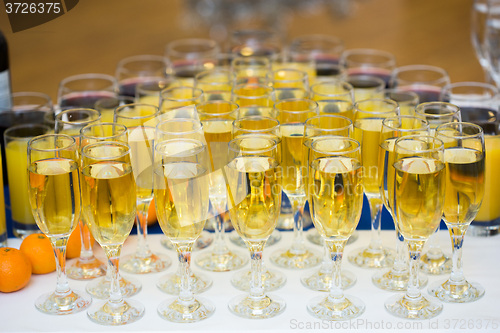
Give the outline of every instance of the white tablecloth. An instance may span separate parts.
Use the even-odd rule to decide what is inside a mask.
[[[321,293],[306,289],[301,283],[299,278],[310,273],[315,269],[301,270],[281,270],[287,275],[287,282],[284,287],[274,292],[286,301],[286,309],[284,313],[274,318],[263,320],[253,320],[243,319],[232,314],[227,307],[228,301],[234,296],[242,293],[230,285],[230,278],[234,272],[225,272],[219,273],[203,272],[213,279],[213,286],[202,295],[216,304],[216,312],[212,317],[199,323],[187,324],[176,324],[168,322],[159,317],[156,308],[162,301],[173,297],[162,292],[156,287],[156,283],[163,274],[174,271],[177,265],[175,253],[164,248],[160,243],[161,235],[149,235],[149,242],[153,251],[169,254],[174,264],[164,272],[133,276],[142,282],[142,290],[132,298],[143,303],[146,310],[144,317],[135,323],[117,327],[101,326],[90,321],[85,311],[67,316],[52,316],[41,313],[34,307],[34,300],[43,293],[54,290],[56,281],[56,274],[33,275],[28,286],[20,291],[8,294],[0,293],[0,332],[29,331],[83,331],[87,332],[158,331],[180,332],[195,331],[211,332],[226,331],[246,331],[253,330],[274,332],[281,331],[306,331],[314,328],[323,331],[332,331],[338,329],[362,331],[407,329],[416,330],[469,331],[500,330],[500,236],[485,238],[466,237],[464,249],[464,269],[466,277],[471,281],[479,282],[486,290],[484,297],[477,302],[462,304],[444,304],[443,312],[434,319],[422,321],[413,321],[400,319],[389,314],[384,307],[384,301],[394,293],[378,289],[370,282],[375,270],[357,268],[348,262],[347,255],[352,251],[369,243],[370,231],[359,231],[359,238],[352,244],[347,246],[343,264],[343,268],[352,272],[357,276],[357,283],[345,292],[363,300],[367,306],[364,314],[354,320],[343,322],[324,322],[313,317],[306,311],[306,302]],[[284,232],[280,242],[266,249],[264,253],[264,260],[268,266],[277,269],[267,260],[271,252],[290,244],[291,232]],[[381,231],[384,243],[394,248],[396,242],[394,231]],[[439,233],[441,246],[451,252],[451,246],[447,230]],[[135,236],[130,236],[121,254],[128,254],[135,250]],[[71,288],[84,290],[87,282],[70,280]],[[429,284],[443,279],[447,276],[429,276]],[[16,239],[9,239],[9,246],[18,247],[21,242]],[[94,299],[91,308],[99,306],[103,300]],[[97,257],[104,259],[103,253],[97,245]],[[246,250],[230,244],[231,247],[245,253]],[[193,260],[199,252],[193,252]],[[194,270],[201,270],[193,265]]]

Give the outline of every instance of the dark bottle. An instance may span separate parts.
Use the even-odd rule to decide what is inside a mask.
[[[7,41],[1,30],[0,33],[0,111],[5,110],[10,110],[11,106],[11,88],[9,66],[9,62]]]

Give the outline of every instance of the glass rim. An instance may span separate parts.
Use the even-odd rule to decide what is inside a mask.
[[[65,124],[73,126],[77,126],[85,124],[89,124],[100,120],[102,115],[100,111],[96,109],[88,108],[70,108],[64,110],[60,112],[55,115],[55,123],[58,123]],[[82,121],[75,121],[73,122],[61,119],[63,115],[65,115],[73,112],[77,112],[78,111],[84,112],[82,111],[84,111],[90,116],[97,113],[97,117],[95,119]]]
[[[215,40],[207,38],[183,38],[171,41],[166,45],[165,49],[167,56],[181,57],[187,55],[198,55],[201,57],[207,54],[220,52],[218,43]],[[196,51],[191,51],[183,52],[176,49],[180,46],[190,46],[188,47],[197,46],[204,46],[205,48],[204,50]]]
[[[8,137],[9,140],[25,141],[29,141],[33,138],[40,135],[32,136],[16,136],[11,134],[11,132],[21,129],[28,128],[36,128],[45,129],[48,133],[51,129],[51,127],[45,124],[37,123],[26,123],[24,124],[19,124],[11,126],[6,129],[3,134],[5,141]],[[41,134],[44,135],[46,134]]]
[[[271,97],[271,95],[274,91],[274,88],[269,86],[265,84],[255,83],[243,83],[235,86],[234,85],[230,93],[246,100],[253,99],[258,99],[263,98],[267,96]],[[245,87],[256,88],[263,88],[266,92],[267,93],[261,95],[255,96],[250,96],[242,95],[236,92],[240,89],[247,88]]]
[[[264,66],[268,69],[271,68],[271,63],[269,59],[269,58],[262,56],[256,56],[254,55],[250,56],[246,56],[236,55],[231,61],[231,68],[235,68],[235,66],[237,70],[240,65],[239,66],[238,62],[241,61],[245,63],[241,65],[245,65],[245,64],[250,62],[254,63],[260,61],[262,61],[263,65]],[[255,65],[257,66],[253,66],[249,65],[248,67],[255,67],[259,68],[261,66]]]
[[[399,113],[399,104],[393,100],[384,98],[370,98],[372,99],[367,99],[355,102],[353,106],[354,112],[359,112],[367,114],[380,115],[386,114],[394,112]],[[378,102],[394,106],[394,108],[390,110],[386,111],[370,111],[362,109],[359,108],[359,106],[364,104],[365,103],[372,103],[374,102]]]
[[[353,94],[354,87],[349,83],[343,80],[337,79],[334,79],[325,81],[319,82],[317,82],[311,85],[310,90],[314,95],[325,96],[339,96],[347,93],[352,94]],[[331,94],[322,92],[317,92],[315,89],[320,86],[322,86],[323,85],[333,85],[336,87],[340,87],[345,90],[344,92],[340,93]]]
[[[436,135],[439,135],[448,138],[464,139],[477,137],[479,136],[483,137],[484,135],[484,131],[481,126],[478,125],[473,123],[467,122],[449,122],[439,125],[436,129]],[[464,127],[473,128],[477,130],[477,133],[473,134],[470,134],[462,133],[462,135],[449,135],[441,133],[442,130],[446,128],[456,127],[457,126]]]
[[[120,118],[132,120],[149,118],[152,117],[159,115],[160,111],[159,107],[156,106],[151,104],[143,103],[129,103],[131,104],[127,104],[116,107],[114,112],[114,116],[115,118],[119,117]],[[156,110],[157,111],[152,114],[135,116],[118,115],[120,114],[117,113],[123,109],[132,107],[134,108],[139,106],[142,107],[147,107],[151,109],[152,108]]]
[[[460,114],[460,107],[454,104],[446,102],[440,101],[435,101],[431,102],[427,102],[418,104],[415,108],[415,113],[421,115],[425,117],[436,118],[443,117],[452,116],[456,114]],[[428,107],[430,108],[434,107],[438,107],[440,111],[444,108],[450,111],[450,112],[434,114],[424,113],[426,112],[421,112],[419,111],[424,110]],[[455,109],[455,111],[451,111],[453,109]]]
[[[200,78],[205,78],[206,75],[215,74],[220,74],[224,75],[227,74],[228,80],[228,82],[231,82],[231,70],[230,70],[226,68],[222,68],[216,67],[217,68],[202,71],[196,74],[194,78],[195,82],[200,82]],[[201,81],[202,83],[207,84],[222,84],[226,82],[207,82]]]
[[[139,55],[136,55],[123,58],[117,63],[116,70],[116,74],[123,71],[131,73],[140,73],[145,71],[139,70],[132,70],[126,67],[125,65],[138,62],[147,61],[152,61],[162,63],[167,67],[169,65],[169,61],[167,57],[159,55],[147,54],[143,54]]]
[[[161,90],[160,95],[161,103],[160,101],[160,105],[163,100],[171,100],[179,102],[185,102],[195,100],[202,97],[203,95],[203,90],[202,90],[198,88],[187,86],[173,86],[175,87],[171,87]],[[180,99],[168,97],[169,96],[163,96],[175,90],[182,90],[180,89],[185,90],[187,89],[192,91],[193,92],[193,97],[189,98],[180,98]],[[195,92],[199,93],[196,96],[194,93]]]
[[[287,68],[285,67],[280,69],[274,70],[266,74],[266,76],[271,82],[275,82],[276,81],[281,83],[302,81],[308,79],[308,75],[307,72],[298,69],[292,68]],[[283,71],[284,71],[296,73],[300,75],[301,77],[294,79],[276,79],[275,77],[275,73]]]
[[[40,92],[28,91],[20,91],[16,92],[12,92],[11,95],[12,98],[21,97],[33,97],[42,98],[46,100],[50,105],[51,106],[53,106],[53,103],[51,98],[48,94]]]
[[[454,96],[455,99],[460,100],[464,102],[471,102],[469,103],[480,101],[487,99],[497,99],[500,95],[500,89],[494,85],[489,83],[484,82],[465,81],[459,82],[449,83],[444,86],[440,94],[442,98],[448,95]],[[463,94],[453,94],[453,89],[460,89],[462,88],[468,88],[475,89],[475,88],[487,90],[492,93],[492,96],[478,95],[474,95],[460,96]]]
[[[408,81],[410,85],[425,84],[439,84],[444,82],[448,84],[450,79],[449,78],[448,72],[444,69],[440,67],[431,65],[421,64],[415,64],[411,65],[407,65],[395,68],[391,75],[391,81],[403,81],[403,83]],[[441,74],[442,77],[436,79],[430,80],[426,80],[410,81],[399,76],[402,73],[412,72],[413,71],[426,71]]]
[[[319,119],[329,118],[333,119],[333,118],[345,120],[347,121],[348,125],[338,128],[327,128],[329,129],[318,128],[318,129],[327,131],[332,130],[340,130],[347,129],[353,126],[353,123],[351,119],[342,115],[338,114],[321,114],[323,115],[318,115],[311,117],[306,120],[304,124],[305,127],[308,127],[315,126],[310,123],[313,121]]]
[[[352,138],[338,135],[325,135],[316,138],[309,143],[309,149],[321,154],[337,156],[356,153],[356,152],[361,150],[361,144],[356,140]],[[315,147],[320,142],[328,140],[332,140],[332,139],[351,142],[350,143],[354,144],[354,148],[347,150],[330,150],[326,151]]]
[[[191,156],[199,154],[204,151],[208,151],[208,146],[202,141],[197,139],[189,138],[171,138],[163,140],[154,143],[154,151],[164,157],[179,158]],[[166,146],[167,143],[178,142],[183,142],[181,141],[188,142],[193,142],[198,143],[196,147],[188,149],[172,154],[168,154],[161,151],[158,147]]]
[[[255,155],[269,152],[277,149],[279,142],[278,138],[274,138],[267,135],[262,135],[256,134],[254,135],[241,136],[231,139],[228,143],[228,150],[233,152],[238,153],[242,151],[237,143],[245,140],[249,140],[262,139],[273,143],[268,147],[262,149],[244,150],[245,155]]]
[[[77,150],[76,141],[77,140],[73,137],[65,134],[58,134],[50,133],[52,134],[47,134],[36,136],[30,139],[28,143],[28,149],[32,151],[45,152],[54,152],[64,150],[68,150],[74,147],[75,151]],[[58,148],[37,148],[32,146],[35,142],[48,139],[52,137],[55,141],[58,137],[65,140],[69,140],[69,144],[65,146]]]
[[[239,111],[239,105],[236,103],[231,101],[221,100],[210,100],[212,101],[208,101],[194,105],[198,114],[204,115],[212,117],[223,116],[231,115],[231,114]],[[232,107],[231,111],[225,112],[216,113],[212,113],[201,111],[200,112],[199,107],[204,107],[208,105],[225,105],[223,104],[229,105]]]
[[[80,80],[95,79],[104,80],[112,82],[112,87],[116,87],[117,83],[116,78],[113,76],[108,74],[98,73],[85,73],[83,74],[78,74],[66,77],[60,81],[60,87],[62,88],[66,84],[73,81]]]
[[[318,110],[319,106],[317,102],[311,99],[305,98],[293,98],[289,99],[285,99],[275,102],[273,108],[279,113],[291,113],[300,114],[310,112],[315,112]],[[278,108],[277,105],[284,104],[284,103],[288,103],[291,102],[305,102],[309,105],[309,109],[305,110],[283,110]],[[313,108],[310,107],[313,106]]]
[[[387,117],[389,118],[384,118],[382,122],[382,126],[387,128],[391,130],[395,130],[401,132],[411,132],[421,130],[429,130],[430,126],[429,122],[425,119],[426,118],[416,116],[408,115],[397,115],[399,116]],[[404,119],[417,120],[421,122],[421,124],[425,125],[425,127],[419,128],[399,128],[386,124],[389,122],[398,120],[402,120]]]
[[[403,94],[409,96],[411,96],[412,99],[405,100],[400,103],[411,102],[413,102],[417,104],[418,104],[420,99],[418,95],[413,91],[401,89],[397,88],[388,88],[384,89],[384,96],[386,96],[386,98],[391,99],[395,101],[399,104],[400,102],[387,96],[389,94]]]
[[[306,50],[298,50],[294,48],[299,46],[303,43],[309,43],[311,42],[316,44],[313,45],[318,45],[317,43],[324,43],[322,42],[330,43],[327,48],[319,48],[323,50],[330,52],[334,51],[339,53],[343,52],[344,48],[344,42],[340,37],[323,34],[306,34],[308,35],[303,35],[295,37],[291,42],[289,48],[290,48],[290,52],[303,53],[311,51],[318,50],[318,48],[309,48]]]
[[[125,134],[123,133],[127,133],[128,129],[125,125],[117,123],[111,122],[100,122],[102,123],[91,124],[87,125],[80,130],[80,135],[83,137],[92,139],[107,138],[113,138]],[[93,128],[97,127],[100,126],[105,126],[118,127],[123,129],[123,131],[119,133],[117,133],[111,136],[95,136],[87,134],[84,134],[84,131],[88,131]]]
[[[98,141],[100,142],[96,142],[86,145],[81,149],[82,159],[82,161],[84,157],[89,159],[103,161],[108,160],[119,159],[125,156],[130,153],[130,147],[127,143],[123,142],[115,141]],[[87,151],[95,147],[96,146],[108,146],[110,145],[117,146],[121,146],[125,148],[126,148],[126,150],[120,154],[115,156],[106,156],[102,157],[96,156],[98,157],[90,156],[88,155]]]
[[[237,129],[243,131],[251,133],[258,133],[264,131],[271,131],[275,129],[280,127],[280,123],[276,118],[265,116],[258,115],[254,115],[252,116],[247,116],[236,119],[232,122],[232,126]],[[235,125],[236,124],[245,120],[249,121],[256,120],[266,120],[277,123],[276,124],[276,125],[267,129],[245,129]]]
[[[170,134],[173,136],[177,136],[195,134],[201,131],[203,134],[203,125],[201,121],[196,119],[190,118],[171,118],[173,119],[169,119],[161,121],[156,125],[155,129],[157,133],[159,132],[163,134]],[[187,123],[187,122],[191,123],[194,125],[198,125],[198,127],[194,126],[192,130],[184,131],[178,131],[174,132],[160,129],[161,125],[169,123]]]
[[[396,150],[399,150],[397,149],[405,151],[403,153],[429,153],[443,151],[444,153],[444,143],[442,140],[431,135],[410,135],[406,136],[400,137],[395,141],[394,150],[397,154],[402,154]],[[402,141],[417,140],[423,142],[423,139],[437,143],[439,145],[432,148],[424,149],[406,149],[408,148],[398,146],[398,143]]]
[[[396,60],[395,55],[387,51],[383,50],[368,48],[354,48],[352,49],[348,49],[343,52],[339,60],[339,64],[342,64],[343,67],[348,67],[347,62],[360,66],[367,67],[379,67],[381,64],[384,67],[396,67]],[[381,61],[376,63],[369,63],[350,60],[351,61],[347,61],[347,57],[354,55],[360,56],[364,55],[377,56],[381,58],[385,58],[385,61]]]

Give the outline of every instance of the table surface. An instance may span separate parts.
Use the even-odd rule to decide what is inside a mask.
[[[126,0],[85,0],[78,3],[71,11],[45,24],[13,34],[6,13],[0,7],[0,29],[4,32],[9,43],[13,91],[37,91],[47,93],[55,100],[59,82],[67,76],[84,73],[114,73],[117,62],[124,57],[141,54],[163,54],[166,43],[176,39],[191,37],[210,37],[210,29],[193,18],[186,6],[196,1],[171,0],[167,1],[161,0],[136,1]],[[398,65],[425,64],[440,66],[448,71],[452,82],[465,81],[484,81],[483,72],[475,56],[470,40],[470,11],[473,0],[351,0],[352,8],[351,14],[345,18],[334,17],[324,6],[314,11],[298,10],[289,12],[283,23],[287,41],[300,35],[319,33],[337,36],[343,40],[346,48],[374,48],[392,52],[396,57]]]
[[[37,331],[83,331],[87,332],[108,331],[190,331],[241,331],[252,330],[276,332],[281,331],[298,331],[313,327],[329,330],[338,329],[347,329],[372,331],[379,329],[396,329],[456,331],[460,330],[479,331],[490,329],[500,330],[500,314],[498,307],[500,292],[498,285],[500,274],[500,236],[486,238],[466,237],[464,249],[464,271],[467,278],[481,284],[486,290],[484,297],[474,303],[454,304],[444,304],[442,313],[434,319],[421,321],[404,320],[393,316],[386,311],[383,305],[385,300],[396,293],[378,289],[371,283],[371,277],[377,271],[358,268],[345,259],[342,266],[356,275],[358,282],[345,293],[356,296],[365,302],[366,310],[361,316],[351,321],[341,322],[327,322],[315,319],[306,311],[306,303],[312,298],[321,294],[305,288],[300,281],[300,277],[312,273],[316,268],[304,270],[289,270],[276,268],[268,259],[272,252],[291,244],[292,232],[283,232],[282,241],[265,249],[264,254],[264,262],[268,267],[282,271],[287,277],[286,285],[272,293],[286,300],[286,310],[279,316],[265,320],[251,320],[238,317],[229,312],[227,305],[231,298],[242,293],[230,285],[230,279],[234,272],[203,272],[213,280],[213,286],[201,295],[215,304],[216,310],[213,316],[199,323],[187,324],[176,324],[165,321],[157,313],[157,307],[162,301],[174,298],[157,289],[156,283],[163,275],[174,271],[177,266],[175,253],[171,250],[166,250],[160,243],[163,234],[149,235],[149,243],[153,251],[168,255],[174,264],[164,272],[132,276],[142,282],[142,290],[132,298],[143,303],[146,309],[144,317],[135,323],[118,327],[101,326],[90,321],[85,312],[64,316],[57,316],[46,315],[35,309],[34,302],[38,296],[55,288],[56,274],[33,275],[28,285],[20,291],[8,294],[0,294],[0,313],[2,332]],[[370,235],[370,231],[358,231],[359,235],[358,239],[346,247],[344,259],[355,250],[368,244]],[[394,247],[396,240],[394,230],[386,230],[381,233],[383,242],[386,246]],[[450,240],[447,231],[443,230],[438,234],[440,245],[451,252]],[[126,241],[122,255],[133,253],[136,239],[135,234]],[[70,280],[70,286],[75,289],[84,290],[87,282]],[[443,280],[448,276],[429,276],[429,283]],[[9,239],[9,246],[19,247],[20,240]],[[96,254],[99,258],[104,259],[102,250],[96,245]],[[91,306],[92,310],[101,304],[102,300],[94,300]],[[237,247],[231,243],[230,248],[245,253],[245,249]],[[193,252],[193,261],[202,252]],[[193,264],[193,270],[200,273],[201,269]],[[321,247],[307,243],[319,251]],[[248,263],[243,269],[250,268]],[[123,277],[132,277],[129,273]]]

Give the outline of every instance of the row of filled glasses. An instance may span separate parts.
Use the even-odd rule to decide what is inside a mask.
[[[394,101],[375,99],[357,102],[355,116],[354,128],[351,120],[345,117],[336,115],[318,115],[318,107],[316,101],[292,99],[276,103],[275,108],[277,113],[274,118],[258,116],[253,116],[249,119],[243,118],[233,122],[233,127],[240,128],[242,123],[247,122],[247,131],[238,132],[233,130],[232,139],[229,143],[229,151],[226,142],[217,148],[213,143],[222,143],[208,139],[212,133],[204,129],[199,119],[193,120],[198,114],[190,114],[195,108],[180,109],[175,112],[168,112],[163,114],[164,118],[169,119],[156,125],[159,120],[159,109],[153,105],[137,104],[120,107],[115,110],[115,123],[99,123],[89,126],[97,129],[90,136],[85,134],[89,127],[84,128],[73,136],[78,138],[78,142],[81,149],[80,169],[83,177],[82,188],[84,188],[86,179],[95,185],[95,178],[113,176],[107,168],[105,173],[96,168],[99,176],[87,177],[84,160],[86,147],[94,140],[119,140],[114,130],[122,118],[128,119],[119,135],[125,137],[128,144],[131,176],[138,189],[134,195],[134,203],[137,196],[137,205],[146,198],[152,199],[154,190],[157,210],[162,229],[177,248],[181,264],[181,276],[178,288],[180,297],[188,292],[182,288],[189,288],[191,282],[189,267],[190,251],[195,240],[200,234],[208,214],[208,203],[216,199],[227,201],[230,215],[235,229],[249,247],[251,252],[253,274],[251,275],[250,290],[253,296],[250,300],[245,298],[236,303],[232,301],[230,308],[239,315],[253,318],[261,316],[266,317],[273,316],[279,313],[278,308],[284,309],[284,305],[279,301],[266,311],[263,307],[267,308],[269,298],[253,303],[256,289],[263,298],[264,285],[261,262],[263,246],[273,230],[279,213],[281,189],[285,189],[288,183],[296,184],[298,178],[307,194],[311,207],[311,214],[316,228],[324,239],[330,260],[340,260],[343,246],[356,227],[363,201],[355,200],[353,211],[346,215],[342,210],[350,205],[342,201],[349,199],[347,194],[358,193],[357,198],[362,198],[363,186],[365,191],[370,185],[374,185],[381,192],[387,207],[393,214],[396,222],[397,229],[404,237],[410,246],[411,259],[414,259],[410,273],[412,277],[407,284],[408,292],[406,298],[399,302],[399,310],[394,309],[395,305],[388,306],[389,310],[401,316],[419,318],[424,318],[438,314],[441,307],[437,306],[434,310],[422,309],[422,304],[416,301],[422,300],[418,290],[418,280],[412,275],[416,273],[419,252],[426,238],[435,230],[436,224],[428,223],[435,221],[427,216],[422,219],[417,219],[414,215],[422,209],[418,204],[416,208],[407,207],[408,211],[394,212],[392,207],[397,207],[396,197],[391,199],[391,194],[397,196],[398,192],[396,187],[397,179],[389,171],[391,164],[397,171],[396,164],[388,163],[391,157],[379,158],[379,145],[387,152],[398,135],[394,136],[395,128],[401,129],[400,134],[411,133],[410,128],[420,132],[427,132],[432,121],[427,122],[423,117],[403,117],[389,118],[398,114],[398,106]],[[454,188],[456,193],[452,193],[452,198],[467,197],[451,204],[452,208],[459,211],[458,217],[454,220],[445,216],[445,220],[463,232],[474,217],[482,198],[481,191],[484,169],[484,139],[481,128],[475,125],[458,122],[445,124],[435,130],[436,136],[441,135],[448,146],[454,149],[458,147],[458,158],[454,151],[449,153],[450,157],[449,163],[468,164],[475,157],[474,163],[476,173],[468,174],[466,181],[462,181],[457,185],[455,180],[457,176],[452,173],[449,188]],[[351,139],[349,146],[356,145],[358,167],[355,172],[357,181],[356,186],[351,190],[345,187],[346,179],[338,182],[336,176],[331,176],[323,181],[321,172],[317,173],[319,180],[312,180],[316,170],[312,170],[314,150],[329,151],[339,149],[347,144],[338,144],[339,137],[346,138],[352,135],[358,140]],[[84,211],[83,218],[92,231],[93,235],[105,250],[110,259],[111,266],[109,270],[111,276],[110,299],[120,293],[117,270],[119,252],[115,245],[110,247],[109,242],[113,243],[112,234],[101,236],[103,226],[108,226],[107,231],[118,232],[122,229],[114,228],[112,223],[103,218],[102,227],[99,222],[102,209],[109,211],[108,218],[115,219],[121,215],[110,211],[108,202],[103,205],[107,207],[96,209],[96,202],[91,210],[96,217]],[[333,265],[333,275],[330,280],[330,297],[320,302],[333,301],[327,306],[335,310],[330,311],[310,305],[308,310],[320,318],[329,318],[330,320],[351,318],[362,312],[364,307],[356,300],[346,301],[341,294],[342,281],[338,265]],[[205,195],[186,186],[185,173],[190,170],[191,164],[178,163],[177,158],[198,150],[198,146],[190,141],[186,142],[179,140],[194,135],[206,148],[206,172],[211,171],[206,178],[210,181]],[[259,148],[265,142],[265,151],[273,142],[273,157],[279,172],[274,171],[279,177],[279,181],[260,189],[253,189],[253,186],[262,185],[252,168],[256,166],[259,171],[267,171],[258,163],[258,159],[243,160],[233,167],[237,172],[230,167],[237,159],[230,155],[234,149],[243,154],[250,153]],[[475,286],[470,285],[463,277],[460,266],[456,266],[450,281],[437,288],[436,295],[447,295],[449,301],[469,301],[481,296],[481,289],[474,295]],[[416,108],[433,108],[429,115],[440,115],[440,119],[457,120],[458,108],[452,104],[442,103],[425,103]],[[158,170],[153,171],[152,166],[157,159],[166,154],[175,159],[166,169],[163,163],[163,176],[168,172],[167,181],[167,194],[160,191],[156,182]],[[180,314],[176,312],[172,313],[159,310],[160,314],[169,320],[178,321],[188,321],[198,316],[190,313],[187,320],[182,314],[187,311],[183,309]],[[94,320],[98,321],[106,317],[102,312],[108,311],[108,322],[120,317],[111,311],[112,307],[107,303],[97,315],[88,314]],[[283,134],[287,129],[286,124],[299,115],[301,116],[292,124],[302,131],[302,135],[295,135],[295,138],[286,138]],[[44,297],[37,302],[37,307],[43,311],[53,311],[55,305],[50,303],[54,297],[61,297],[56,290],[56,294],[49,297],[49,302]],[[382,143],[378,139],[384,134],[371,130],[374,126],[367,125],[382,121],[389,129],[388,134]],[[182,223],[178,220],[183,216],[190,217],[193,213],[201,214],[198,209],[204,210],[206,204],[207,209],[202,218],[196,217],[196,223]],[[49,216],[45,213],[34,216],[39,223],[40,229],[49,235],[55,234],[46,228],[51,223],[39,219]],[[428,167],[429,162],[425,159],[423,165],[420,160],[414,164],[418,166],[416,174],[422,173],[426,175],[437,170],[420,170],[424,166]],[[64,111],[57,115],[56,124],[64,122],[65,117],[82,109]],[[164,131],[167,138],[172,138],[162,154],[158,151]],[[217,158],[229,161],[220,168],[214,168],[214,154],[217,150],[220,154]],[[320,186],[318,190],[320,198],[315,198],[312,191],[312,186],[318,186],[321,182],[330,181],[330,191],[327,186]],[[366,144],[368,137],[375,141],[375,153],[367,151]],[[45,170],[43,166],[38,173],[45,173],[52,174],[62,170],[52,168],[49,163]],[[234,107],[235,103],[220,101],[212,101],[213,107],[225,105]],[[82,197],[97,200],[97,196],[82,189]],[[289,165],[286,160],[298,157],[293,155],[300,155],[298,158],[300,165]],[[359,311],[350,308],[345,311],[336,311],[340,308],[344,308],[349,302],[353,303]],[[327,167],[339,168],[338,164],[345,167],[344,161],[331,164],[326,162]],[[381,162],[375,162],[373,173],[369,155],[375,155],[375,159]],[[411,226],[405,226],[399,220],[399,214],[410,220],[405,222]],[[273,200],[266,200],[266,196],[276,192],[280,192]],[[198,195],[205,204],[191,204],[194,199],[198,200]],[[460,256],[460,245],[455,247],[454,256]],[[130,232],[131,224],[122,238],[121,245]],[[203,314],[209,314],[213,309],[210,305],[208,309],[203,308]],[[31,194],[31,205],[41,204],[39,200],[34,200]],[[109,201],[113,198],[111,194],[105,191],[103,193]],[[438,214],[434,211],[432,217],[439,217],[438,224],[442,214],[441,210]],[[59,282],[57,290],[64,289],[68,284],[63,281],[62,288]],[[176,206],[174,200],[177,196],[180,201],[181,207]],[[183,231],[189,234],[188,245],[184,244],[186,240]],[[86,109],[85,112],[99,114],[96,110]],[[442,199],[435,203],[442,210]],[[129,319],[134,316],[129,312],[123,316]],[[199,176],[194,168],[191,177]],[[468,136],[476,136],[476,140],[467,140]],[[421,225],[415,226],[410,225],[419,220]],[[243,181],[241,177],[236,176],[243,172],[245,176]],[[238,142],[238,149],[230,148]],[[192,295],[181,301],[185,304],[187,298],[192,299]],[[386,168],[382,166],[382,161],[386,161]],[[44,194],[40,193],[44,200],[48,197]],[[55,246],[59,240],[53,237]],[[41,187],[37,181],[36,191]],[[173,279],[174,283],[178,281],[174,274]],[[457,285],[461,286],[460,290],[457,294]],[[32,180],[37,178],[30,176],[30,185]],[[196,231],[192,230],[193,225],[197,226]],[[350,170],[344,172],[350,174],[354,169]],[[92,207],[89,203],[82,207]],[[183,204],[187,210],[181,211]],[[169,309],[179,309],[177,305]],[[74,311],[65,307],[64,311]],[[473,142],[470,146],[464,142]],[[414,144],[405,149],[414,148]],[[456,264],[462,261],[456,258]],[[123,303],[118,308],[123,310]],[[171,184],[179,183],[172,188]],[[323,195],[329,196],[320,200]],[[458,169],[465,168],[462,164]],[[371,184],[374,179],[377,184]],[[464,182],[469,182],[460,188]],[[343,230],[350,225],[349,230]],[[110,186],[107,181],[106,189]],[[30,163],[30,170],[34,167]],[[435,197],[437,192],[431,193]],[[136,317],[140,317],[139,310]],[[136,206],[134,205],[134,218]],[[239,185],[244,190],[239,190]],[[317,205],[322,208],[317,210]],[[466,210],[466,215],[461,215]],[[462,278],[457,280],[457,275]],[[58,125],[55,131],[59,131]],[[412,199],[406,199],[409,203]],[[470,156],[471,151],[475,154]],[[175,187],[179,188],[176,193]],[[444,152],[443,158],[447,156]],[[393,183],[391,189],[391,178]],[[258,204],[257,208],[252,206]],[[416,244],[420,246],[415,249]],[[469,191],[472,185],[473,190]],[[384,117],[379,116],[384,113]],[[62,121],[57,121],[61,117]],[[423,141],[428,142],[428,138]],[[242,307],[247,304],[247,308]],[[366,108],[365,112],[361,111]]]

